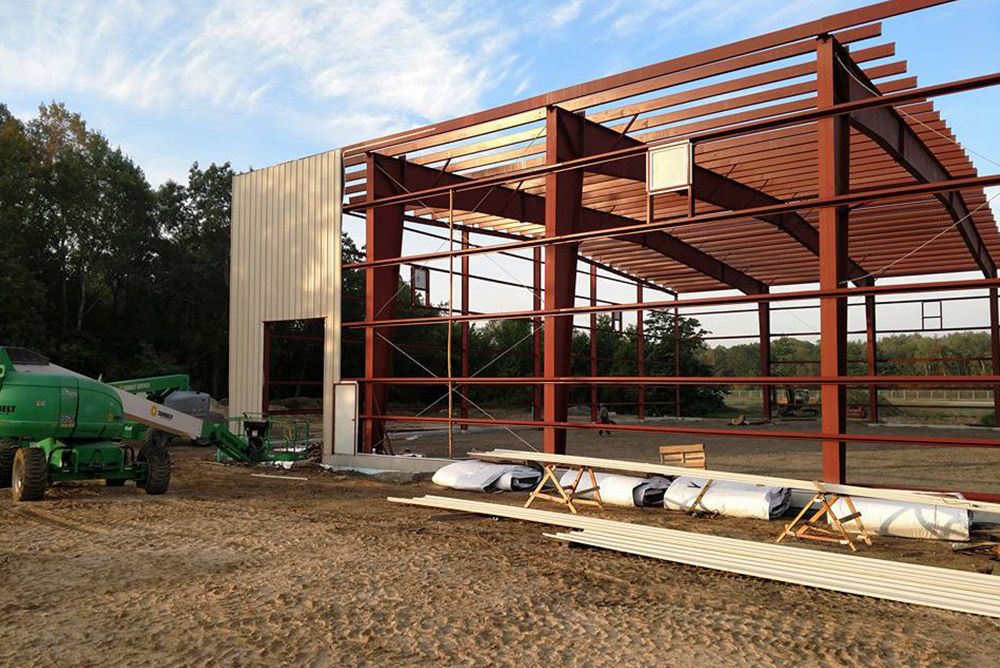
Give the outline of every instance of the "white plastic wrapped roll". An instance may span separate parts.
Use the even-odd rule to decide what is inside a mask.
[[[536,486],[541,477],[541,473],[535,469],[521,465],[489,463],[478,460],[460,460],[447,465],[436,471],[431,481],[438,485],[458,490],[473,491],[483,491],[489,488],[507,491],[520,491]]]
[[[665,489],[669,484],[669,479],[661,476],[655,476],[648,478],[596,472],[595,476],[601,495],[601,499],[604,504],[617,506],[634,507],[645,505],[644,500],[652,491]],[[560,483],[564,487],[572,484],[577,474],[577,470],[567,470],[561,474]],[[592,485],[589,474],[584,473],[577,487],[582,490],[588,490]],[[583,499],[590,499],[594,496],[592,492],[578,495]]]
[[[965,509],[939,506],[852,497],[853,504],[861,516],[861,521],[868,532],[881,535],[911,538],[957,541],[968,541],[970,534],[970,512]],[[837,517],[846,517],[852,513],[845,501],[841,499],[832,506]],[[844,525],[850,532],[857,524],[849,522]]]
[[[723,481],[715,481],[700,499],[696,509],[700,511],[711,512],[726,516],[751,518],[768,520],[781,515],[787,510],[790,500],[789,489],[784,488]],[[667,490],[664,499],[664,507],[671,510],[690,510],[708,480],[690,477],[677,477]]]

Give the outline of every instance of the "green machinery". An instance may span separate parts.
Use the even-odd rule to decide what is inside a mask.
[[[297,461],[311,455],[309,423],[305,420],[289,418],[270,418],[260,414],[245,413],[240,417],[228,419],[224,415],[211,411],[211,397],[206,393],[193,391],[189,376],[185,374],[173,374],[111,382],[107,383],[122,391],[141,396],[162,407],[157,410],[162,414],[164,410],[182,413],[206,422],[220,425],[227,424],[230,432],[242,434],[245,446],[234,451],[221,436],[211,437],[215,430],[203,425],[200,438],[188,437],[192,444],[204,446],[214,445],[219,449],[219,459],[228,459],[242,462]],[[146,423],[127,421],[123,430],[123,439],[167,445],[176,432],[172,434],[152,428]]]
[[[226,458],[244,463],[304,459],[312,453],[287,437],[278,444],[272,443],[269,419],[241,418],[242,435],[233,434],[225,423],[207,422],[55,365],[44,356],[25,349],[0,345],[0,487],[11,486],[15,501],[41,500],[49,483],[95,479],[104,480],[107,486],[120,486],[131,480],[150,494],[163,494],[169,486],[171,467],[168,451],[160,442],[148,443],[138,451],[124,436],[126,423],[133,422],[184,438],[209,440]]]
[[[108,382],[111,386],[136,395],[143,396],[148,400],[209,422],[222,423],[226,421],[226,416],[211,411],[211,397],[206,393],[193,391],[189,376],[185,374],[170,374],[150,377]],[[123,430],[123,439],[146,442],[158,441],[165,446],[169,441],[172,435],[148,427],[142,423],[127,421]],[[210,445],[207,439],[196,439],[193,444],[205,446]]]

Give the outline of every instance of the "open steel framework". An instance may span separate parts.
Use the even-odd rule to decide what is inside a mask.
[[[996,439],[856,435],[847,432],[847,386],[868,387],[870,420],[878,421],[878,387],[956,386],[993,388],[996,413],[1000,418],[1000,352],[996,263],[1000,239],[983,187],[1000,184],[1000,175],[980,176],[934,106],[933,98],[997,85],[1000,73],[920,88],[903,61],[894,60],[894,43],[879,43],[883,19],[943,3],[939,0],[899,0],[877,4],[346,148],[346,213],[366,218],[366,259],[343,268],[366,274],[365,321],[343,324],[365,335],[362,451],[378,448],[390,420],[450,425],[497,424],[543,427],[545,452],[564,452],[567,429],[595,429],[598,424],[568,421],[567,388],[589,385],[594,412],[598,385],[638,386],[638,417],[645,417],[644,388],[690,384],[817,385],[821,388],[821,432],[815,433],[716,429],[643,423],[616,428],[649,432],[816,440],[822,443],[824,480],[845,483],[846,441],[958,447],[1000,447]],[[974,289],[988,300],[992,343],[989,372],[974,376],[882,376],[876,367],[876,302],[884,296]],[[668,309],[677,317],[693,307],[757,312],[761,375],[747,378],[697,378],[645,373],[643,311]],[[590,377],[570,376],[573,316],[588,314],[593,335],[597,313],[637,312],[637,377],[601,377],[592,340]],[[819,299],[821,355],[817,374],[805,377],[772,376],[770,353],[770,305]],[[470,322],[516,318],[534,323],[534,375],[524,378],[470,375],[468,356]],[[469,258],[484,254],[516,256],[527,249],[533,266],[533,309],[519,312],[475,313],[469,311],[469,279],[515,284],[469,273]],[[448,337],[448,371],[445,376],[391,377],[392,331],[404,327],[461,323],[458,343]],[[447,259],[450,299],[443,315],[399,319],[395,310],[402,264],[416,265]],[[535,419],[513,420],[470,417],[465,386],[511,384],[535,387]],[[684,139],[693,145],[693,179],[686,191],[649,195],[646,186],[648,149]],[[403,416],[387,411],[388,385],[438,385],[448,393],[448,416]],[[867,374],[846,374],[847,311],[850,297],[866,312]],[[635,285],[635,302],[613,303],[597,299],[597,268],[607,277]],[[447,250],[401,257],[404,230],[445,239]],[[884,285],[876,279],[972,271],[984,278]],[[580,262],[590,277],[590,295],[575,295]],[[820,288],[772,294],[771,286],[811,284]],[[691,297],[690,293],[725,289],[743,294]],[[451,346],[461,347],[460,368],[452,369]],[[460,280],[461,303],[454,303],[453,278]],[[770,417],[770,392],[764,391],[762,410]],[[472,245],[470,233],[497,242]]]

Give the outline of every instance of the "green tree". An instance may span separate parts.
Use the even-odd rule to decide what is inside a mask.
[[[146,337],[159,343],[156,347],[172,351],[190,373],[201,381],[213,396],[221,396],[225,391],[228,363],[229,273],[232,168],[228,163],[202,168],[196,163],[189,169],[187,186],[168,181],[156,193],[156,221],[159,233],[156,258],[158,270],[152,290],[160,318],[147,312],[147,323],[158,331],[146,330]],[[170,325],[161,329],[161,318]]]
[[[0,296],[0,341],[15,345],[27,345],[34,340],[48,341],[45,323],[45,286],[37,276],[43,257],[39,250],[42,246],[35,221],[36,201],[34,194],[34,182],[37,177],[35,150],[27,136],[23,124],[10,114],[6,106],[0,104]]]

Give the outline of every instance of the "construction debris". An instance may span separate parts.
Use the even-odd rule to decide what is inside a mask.
[[[293,476],[277,475],[258,473],[254,473],[256,474],[251,474],[251,477],[262,478],[285,480],[300,481],[307,481],[310,479],[306,477]]]

